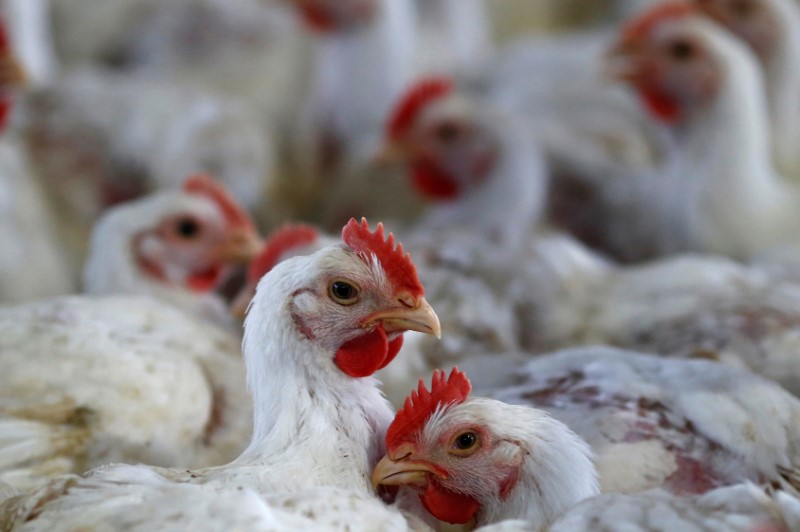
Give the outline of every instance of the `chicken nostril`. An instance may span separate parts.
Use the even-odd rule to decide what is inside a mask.
[[[398,297],[398,302],[403,306],[407,308],[416,308],[418,305],[417,301],[413,297],[409,295],[403,295]]]

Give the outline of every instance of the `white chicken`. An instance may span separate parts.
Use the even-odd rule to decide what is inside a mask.
[[[771,126],[770,136],[775,162],[783,175],[796,181],[800,179],[800,103],[800,6],[792,0],[744,0],[735,2],[715,0],[692,0],[698,7],[748,43],[764,68],[764,79]]]
[[[262,244],[251,219],[222,186],[204,174],[188,177],[180,191],[161,191],[145,198],[110,209],[98,222],[93,232],[90,253],[84,272],[84,288],[88,294],[148,294],[189,312],[224,325],[231,323],[225,303],[215,292],[230,273],[230,265],[245,264],[259,253]]]
[[[627,24],[613,52],[617,75],[630,83],[656,118],[670,125],[676,146],[664,166],[663,176],[684,191],[683,212],[691,248],[749,259],[759,253],[791,243],[796,246],[798,217],[795,206],[800,195],[797,188],[776,173],[771,163],[766,103],[760,70],[752,52],[738,39],[705,17],[689,4],[671,2],[658,5]]]
[[[465,374],[454,369],[448,378],[444,372],[433,372],[431,391],[427,390],[421,378],[418,392],[412,392],[388,429],[386,436],[387,454],[372,471],[373,486],[409,486],[416,492],[424,508],[440,521],[480,526],[508,519],[528,519],[535,530],[547,525],[573,505],[598,493],[597,473],[592,463],[592,452],[584,441],[564,425],[541,410],[509,405],[491,399],[467,397],[472,387]]]
[[[373,484],[406,487],[400,494],[399,504],[448,522],[465,523],[483,530],[509,531],[574,530],[591,528],[601,521],[612,529],[671,530],[699,526],[752,531],[756,526],[793,527],[800,523],[800,500],[783,491],[770,493],[749,483],[713,490],[701,496],[683,497],[659,489],[634,495],[599,495],[592,454],[585,442],[562,424],[540,410],[522,406],[515,406],[484,398],[467,398],[470,386],[463,374],[454,369],[449,379],[435,372],[430,393],[421,381],[418,394],[413,391],[387,432],[387,454],[373,471]],[[423,507],[413,507],[417,496]]]
[[[111,461],[193,466],[220,464],[235,457],[249,437],[250,401],[244,390],[244,367],[238,352],[238,336],[208,323],[230,324],[222,299],[213,293],[231,265],[246,261],[260,248],[259,238],[248,216],[219,185],[202,175],[187,179],[183,191],[168,191],[109,210],[95,230],[92,251],[85,270],[86,289],[92,296],[55,299],[0,310],[0,327],[5,332],[0,344],[0,428],[0,477],[18,487],[27,487],[62,472],[78,472]]]
[[[381,225],[371,233],[365,220],[360,224],[353,220],[343,229],[343,245],[328,247],[308,257],[296,257],[278,264],[261,280],[246,319],[243,352],[248,371],[248,387],[254,399],[253,436],[249,447],[233,462],[225,466],[200,470],[157,469],[140,466],[112,466],[91,472],[88,478],[57,481],[38,495],[7,500],[0,512],[9,527],[18,521],[53,523],[63,508],[85,507],[82,517],[85,526],[101,517],[116,522],[144,515],[140,506],[120,507],[114,498],[99,497],[88,488],[113,491],[119,484],[133,484],[125,489],[154,492],[148,499],[180,511],[181,505],[192,504],[197,498],[169,498],[176,484],[197,484],[219,492],[249,488],[261,493],[294,492],[325,486],[371,493],[369,473],[383,452],[382,434],[391,421],[392,412],[371,374],[392,361],[402,343],[402,334],[409,329],[439,335],[438,318],[426,301],[412,261],[390,234],[386,239]],[[32,499],[38,508],[34,515],[24,513]]]
[[[388,160],[398,159],[409,163],[409,181],[419,194],[436,202],[417,223],[420,232],[453,231],[467,227],[477,238],[488,237],[512,248],[524,241],[541,217],[546,185],[544,166],[534,147],[534,141],[524,125],[457,88],[448,78],[420,79],[397,101],[388,121],[385,146],[381,156]]]

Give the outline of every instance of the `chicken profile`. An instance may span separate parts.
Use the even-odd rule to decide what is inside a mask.
[[[407,486],[416,492],[424,508],[439,520],[450,523],[469,523],[480,526],[508,519],[527,519],[536,530],[550,523],[565,511],[582,500],[597,494],[599,489],[591,451],[586,443],[563,424],[542,411],[527,407],[512,406],[492,399],[467,397],[472,387],[465,374],[455,369],[448,376],[443,372],[434,372],[430,392],[421,380],[418,391],[412,392],[388,429],[386,436],[387,454],[372,472],[374,486]]]
[[[168,496],[176,484],[192,484],[219,491],[249,489],[263,494],[296,492],[325,486],[371,494],[370,471],[383,453],[383,433],[391,422],[392,411],[372,375],[393,360],[401,345],[404,332],[410,330],[439,335],[440,327],[435,313],[426,301],[413,262],[391,235],[385,236],[381,224],[373,233],[364,219],[361,224],[353,220],[342,231],[342,244],[325,248],[312,255],[284,260],[262,278],[246,318],[243,351],[254,405],[253,434],[250,444],[235,461],[221,467],[191,470],[119,465],[93,470],[86,479],[62,479],[30,495],[9,499],[0,505],[0,515],[6,516],[5,527],[19,521],[51,523],[67,508],[85,507],[82,517],[84,526],[125,522],[133,511],[137,517],[144,515],[141,505],[118,505],[117,497],[97,497],[97,493],[111,495],[117,486],[163,495],[150,498],[159,506],[180,508],[194,500]],[[36,504],[35,515],[25,510]]]
[[[224,187],[203,173],[186,178],[182,189],[157,192],[147,197],[112,208],[97,222],[92,235],[89,258],[84,271],[84,288],[88,294],[148,294],[177,306],[188,312],[225,324],[229,322],[227,306],[216,292],[229,274],[231,265],[245,264],[259,253],[261,242],[251,217],[233,198]]]

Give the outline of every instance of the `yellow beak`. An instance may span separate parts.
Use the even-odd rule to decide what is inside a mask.
[[[427,485],[429,475],[442,476],[433,466],[424,462],[411,460],[412,453],[410,444],[404,444],[393,453],[385,455],[375,467],[371,476],[371,482],[374,489],[382,485],[405,486],[414,486],[421,487]],[[391,454],[395,455],[397,459],[391,459]]]
[[[234,264],[246,264],[255,258],[263,248],[263,242],[255,230],[251,228],[233,229],[228,237],[216,250],[216,258],[221,261]]]
[[[441,326],[438,317],[429,303],[422,297],[418,302],[417,306],[413,308],[395,308],[373,314],[365,321],[364,326],[366,327],[378,321],[382,322],[385,332],[415,331],[436,336],[437,338],[441,338]]]

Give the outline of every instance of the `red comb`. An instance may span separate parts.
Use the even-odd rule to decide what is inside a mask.
[[[416,83],[401,97],[396,105],[388,123],[387,134],[390,140],[398,140],[405,135],[418,117],[420,113],[427,105],[452,93],[455,88],[454,82],[447,78],[436,77],[424,79]]]
[[[317,240],[318,234],[316,228],[303,224],[287,224],[271,234],[260,253],[250,264],[247,274],[247,283],[259,282],[260,278],[272,269],[280,260],[285,253],[292,249],[308,245]]]
[[[684,1],[672,1],[658,4],[635,17],[624,25],[622,29],[622,36],[624,40],[637,40],[646,36],[657,26],[666,20],[675,19],[679,19],[698,12],[696,7]]]
[[[227,191],[222,185],[211,179],[208,175],[202,174],[197,174],[187,178],[183,185],[183,190],[188,193],[204,196],[215,202],[221,209],[225,217],[232,226],[239,227],[254,227],[253,222],[249,215],[236,201]]]
[[[360,224],[352,217],[342,230],[342,239],[349,247],[361,255],[365,260],[369,261],[369,255],[374,253],[383,268],[388,278],[394,284],[396,289],[408,291],[413,298],[420,298],[424,293],[424,289],[417,275],[416,268],[411,259],[409,254],[404,253],[403,246],[399,242],[395,247],[395,239],[393,234],[389,233],[388,237],[384,237],[383,223],[379,223],[375,231],[370,232],[367,220],[363,217]]]
[[[414,441],[418,432],[423,428],[425,423],[439,406],[464,403],[471,390],[471,384],[465,373],[454,367],[448,379],[445,372],[439,369],[433,372],[431,391],[427,390],[423,379],[419,380],[418,391],[413,391],[406,399],[403,407],[397,414],[387,431],[386,442],[388,448],[394,448],[405,442]]]

